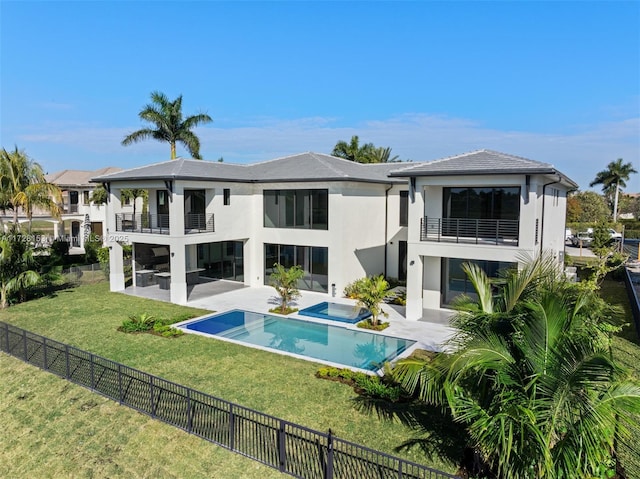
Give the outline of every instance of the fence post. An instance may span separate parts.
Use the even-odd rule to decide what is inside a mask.
[[[69,346],[67,345],[65,345],[65,349],[66,369],[66,378],[68,379],[70,378],[70,374],[69,355]]]
[[[187,387],[187,415],[188,413],[187,431],[192,434],[193,418],[192,406],[191,397],[191,389]]]
[[[229,422],[229,429],[230,427],[229,436],[229,446],[231,450],[235,450],[235,417],[233,411],[233,404],[230,404],[229,415],[230,413]]]
[[[89,360],[90,358],[90,373],[91,389],[93,390],[95,389],[94,380],[95,382],[94,363],[94,357],[93,353],[90,353]]]
[[[281,418],[278,431],[278,442],[279,464],[279,470],[283,472],[286,470],[286,443],[285,422]]]
[[[29,362],[28,359],[27,343],[26,330],[23,329],[22,339],[23,343],[23,350],[24,358],[25,362]]]
[[[402,464],[405,462],[401,459],[399,459],[398,462],[398,479],[402,479],[403,475],[403,469]]]
[[[122,404],[123,402],[122,382],[121,364],[119,362],[118,365],[117,369],[118,377],[119,400],[119,403]]]
[[[149,382],[150,386],[150,390],[151,412],[152,417],[155,418],[156,414],[156,408],[154,400],[154,385],[153,376],[149,376],[150,380]]]
[[[42,339],[43,337],[43,368],[44,370],[48,370],[47,345],[47,338],[43,336]]]
[[[327,439],[327,457],[325,473],[325,479],[333,479],[333,441],[332,432],[329,428]]]

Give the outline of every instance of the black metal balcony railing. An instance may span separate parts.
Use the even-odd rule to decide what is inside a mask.
[[[423,217],[421,221],[421,241],[451,242],[460,243],[489,244],[499,244],[513,246],[517,246],[519,238],[519,220],[493,219],[446,218],[435,218]]]
[[[212,214],[207,215],[205,214],[195,214],[186,214],[184,220],[185,230],[185,234],[211,232],[215,232],[214,215]]]
[[[120,213],[116,215],[116,231],[123,232],[149,233],[160,234],[169,234],[169,214],[158,214],[142,213],[138,214]]]

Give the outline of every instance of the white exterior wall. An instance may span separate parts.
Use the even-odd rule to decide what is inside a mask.
[[[400,226],[400,191],[408,191],[409,188],[408,183],[395,185],[387,192],[387,216],[386,220],[387,230],[387,254],[386,273],[387,277],[399,278],[399,241],[408,241],[408,226]]]
[[[454,258],[510,262],[517,262],[523,254],[533,257],[543,249],[553,251],[561,263],[563,259],[566,204],[566,187],[558,184],[551,185],[560,192],[555,201],[549,185],[545,189],[543,184],[553,181],[541,176],[531,176],[528,185],[525,175],[505,175],[486,177],[479,176],[429,177],[416,179],[416,189],[413,202],[410,193],[409,208],[409,228],[407,294],[406,319],[421,319],[424,309],[437,309],[441,308],[442,274],[442,258]],[[518,246],[482,244],[452,243],[420,240],[420,221],[423,216],[443,218],[443,187],[490,187],[509,186],[520,186],[520,201],[519,237]],[[546,196],[541,196],[544,187]],[[536,223],[538,231],[536,239]]]

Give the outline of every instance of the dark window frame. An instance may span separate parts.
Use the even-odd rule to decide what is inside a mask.
[[[272,189],[263,191],[263,226],[270,228],[286,228],[299,229],[328,230],[329,214],[329,194],[328,189]]]
[[[223,191],[223,205],[226,206],[230,205],[230,188],[224,188]]]
[[[408,218],[409,196],[409,190],[400,191],[399,196],[400,201],[399,210],[399,226],[408,226]]]

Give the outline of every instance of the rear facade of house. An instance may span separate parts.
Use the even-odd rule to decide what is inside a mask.
[[[421,319],[424,309],[446,308],[454,296],[470,289],[459,269],[462,261],[475,261],[492,274],[544,249],[551,250],[561,266],[563,259],[566,193],[576,185],[548,164],[484,150],[426,163],[360,164],[322,154],[304,153],[247,166],[179,159],[96,177],[93,181],[103,183],[109,192],[106,216],[106,237],[111,250],[110,281],[113,292],[125,289],[122,244],[133,244],[134,287],[144,287],[152,276],[161,282],[161,288],[169,289],[172,303],[187,304],[190,286],[204,279],[234,281],[249,286],[267,285],[275,262],[285,266],[300,265],[306,274],[299,284],[300,289],[340,296],[346,284],[366,275],[384,274],[407,284],[407,319]],[[121,189],[145,189],[148,203],[135,213],[122,213]]]

